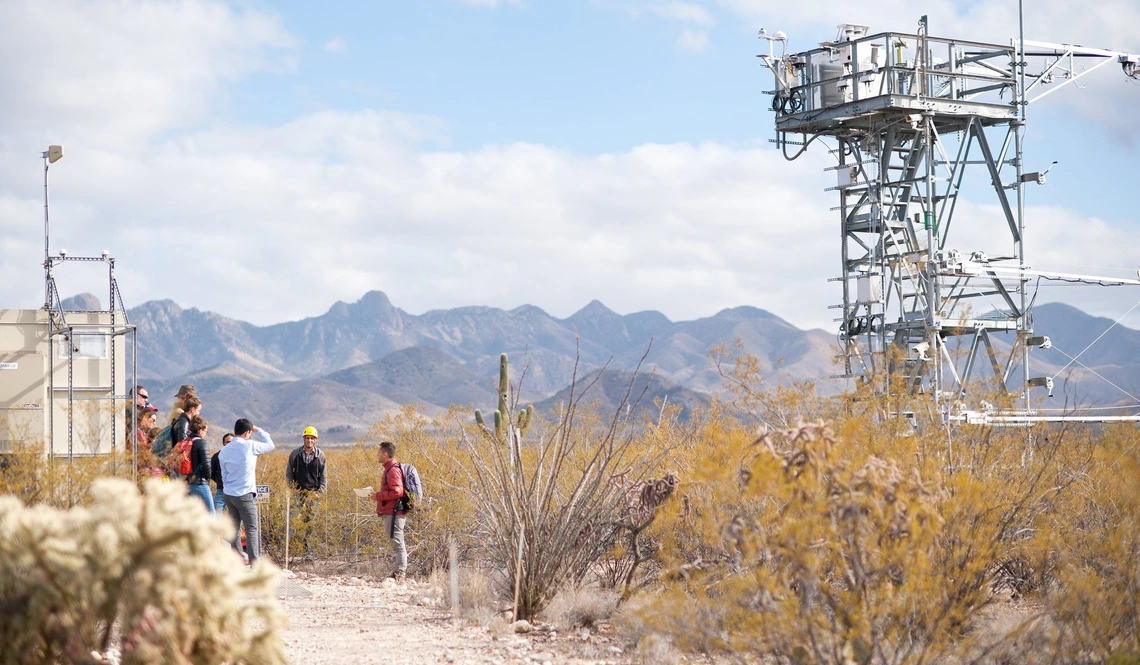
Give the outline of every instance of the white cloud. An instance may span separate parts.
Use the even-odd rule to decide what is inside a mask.
[[[755,304],[808,324],[816,321],[829,297],[830,238],[824,239],[829,215],[804,204],[819,185],[819,171],[807,162],[788,166],[769,149],[699,145],[646,145],[624,153],[587,158],[529,144],[490,146],[471,152],[424,151],[417,146],[437,128],[432,122],[392,114],[320,112],[271,129],[233,127],[164,142],[135,161],[93,146],[75,150],[53,168],[57,241],[91,253],[107,244],[119,259],[121,285],[132,302],[161,297],[266,323],[318,313],[336,299],[351,299],[378,287],[410,311],[480,303],[511,307],[530,302],[566,316],[597,296],[621,312],[654,308],[689,319],[741,304]],[[30,278],[6,281],[0,292],[5,301],[37,302],[35,245],[40,237],[33,185],[0,210],[0,226],[13,247],[3,246],[3,265]],[[79,224],[67,201],[82,201],[90,210]],[[796,293],[773,286],[790,280],[803,285]],[[196,267],[171,268],[183,256]],[[33,159],[26,175],[36,178]]]
[[[693,52],[702,52],[708,47],[709,39],[709,34],[707,30],[693,29],[686,27],[682,31],[677,43],[679,48],[684,51]]]
[[[347,43],[343,38],[337,37],[333,37],[324,44],[322,48],[327,52],[331,53],[340,54],[347,52],[348,47]]]
[[[53,168],[55,243],[92,254],[108,245],[119,259],[120,281],[130,303],[161,297],[264,324],[318,314],[337,299],[354,300],[369,289],[384,289],[397,305],[413,312],[475,304],[511,307],[530,302],[565,317],[595,297],[621,312],[658,309],[675,319],[690,319],[744,303],[767,309],[801,326],[834,328],[828,306],[839,299],[838,286],[825,280],[839,274],[839,240],[830,195],[822,193],[834,176],[821,170],[831,158],[820,149],[790,164],[768,147],[650,143],[625,152],[588,157],[533,144],[492,145],[466,152],[423,149],[443,131],[437,121],[398,114],[326,111],[310,114],[274,128],[229,127],[164,142],[136,162],[96,147],[74,152]],[[1086,219],[1064,209],[1030,208],[1034,266],[1053,269],[1053,260],[1128,267],[1137,231]],[[0,301],[34,304],[39,300],[37,244],[41,239],[35,185],[29,182],[18,197],[0,198],[0,265],[4,265]],[[961,204],[957,248],[967,251],[993,246],[988,228],[1004,228],[995,206]],[[1120,291],[1092,292],[1074,296],[1078,305],[1097,313],[1121,312]],[[35,181],[35,160],[30,160],[25,179]]]
[[[654,16],[668,21],[682,24],[681,32],[676,39],[676,46],[679,50],[692,53],[704,52],[709,46],[710,31],[716,22],[713,13],[703,4],[676,1],[668,2],[629,2],[625,0],[594,0],[597,5],[624,12],[636,20],[648,16]]]
[[[290,49],[296,41],[284,30],[278,17],[249,10],[240,12],[217,2],[149,2],[130,0],[112,3],[67,2],[62,0],[13,0],[3,4],[0,34],[0,107],[3,111],[5,133],[30,132],[49,134],[52,141],[66,141],[79,136],[106,144],[136,142],[205,115],[223,83],[240,80],[257,70],[290,68],[291,62],[281,49]]]

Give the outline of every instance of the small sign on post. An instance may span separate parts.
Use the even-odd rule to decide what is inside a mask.
[[[256,500],[259,504],[268,501],[270,492],[270,485],[256,485]]]

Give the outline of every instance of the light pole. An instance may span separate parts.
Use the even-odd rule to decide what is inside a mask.
[[[46,272],[45,287],[45,298],[44,309],[49,312],[51,308],[51,295],[50,291],[52,260],[50,256],[49,237],[49,211],[48,180],[49,164],[54,163],[63,157],[64,151],[63,146],[57,145],[51,145],[41,154],[44,161],[44,230],[45,252],[44,267]]]
[[[63,146],[52,145],[41,154],[44,161],[44,230],[45,254],[44,262],[45,276],[45,298],[44,307],[47,317],[48,332],[47,397],[45,401],[47,410],[47,444],[50,461],[54,468],[55,453],[54,420],[55,403],[54,396],[54,377],[55,373],[54,360],[55,351],[54,344],[54,320],[51,310],[51,298],[53,281],[51,276],[54,259],[50,256],[49,237],[48,178],[49,164],[54,163],[63,157]]]

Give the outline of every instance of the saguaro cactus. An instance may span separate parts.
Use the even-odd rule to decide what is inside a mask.
[[[508,357],[505,353],[500,356],[500,372],[498,396],[498,407],[493,414],[494,431],[493,438],[500,442],[511,442],[517,444],[517,440],[523,436],[533,419],[533,405],[529,405],[519,412],[517,416],[517,421],[512,428],[510,420],[510,390]],[[476,409],[474,413],[477,424],[481,427],[486,436],[491,437],[493,433],[487,426],[480,410]]]

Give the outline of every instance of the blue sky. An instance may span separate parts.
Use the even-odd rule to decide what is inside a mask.
[[[757,60],[759,27],[786,30],[796,51],[834,37],[836,23],[858,20],[877,30],[911,30],[919,12],[930,14],[933,33],[1003,41],[1012,35],[1016,4],[886,0],[852,9],[838,0],[780,7],[756,0],[665,1],[601,0],[588,1],[251,2],[131,0],[115,3],[17,0],[0,5],[0,170],[0,303],[34,307],[40,293],[42,184],[38,153],[48,143],[65,143],[69,154],[52,170],[54,245],[97,254],[105,246],[117,256],[128,306],[159,297],[263,324],[320,314],[332,304],[380,288],[408,312],[483,303],[508,308],[530,303],[566,317],[596,297],[620,313],[656,308],[674,319],[691,319],[742,304],[767,309],[802,327],[831,328],[839,248],[825,152],[788,164],[771,148],[770,77]],[[1135,116],[1140,88],[1113,69],[1030,108],[1027,160],[1030,170],[1058,160],[1046,186],[1030,189],[1030,259],[1036,267],[1093,272],[1136,270],[1140,220],[1132,205]],[[1140,7],[1130,0],[1086,4],[1045,0],[1028,22],[1028,37],[1140,50]],[[1049,289],[1042,299],[1063,299],[1102,315],[1122,314],[1140,295]],[[186,252],[196,257],[190,278],[172,278],[168,265]],[[47,50],[37,36],[49,30],[66,37]],[[984,193],[960,214],[986,214]],[[78,281],[60,284],[65,293],[89,290]]]
[[[296,71],[259,74],[232,97],[228,117],[256,124],[280,122],[317,108],[361,109],[379,107],[444,119],[451,149],[472,149],[488,143],[533,142],[587,154],[623,151],[644,143],[701,142],[751,143],[771,137],[772,114],[767,109],[772,81],[755,56],[761,49],[755,21],[715,7],[704,7],[713,24],[707,28],[707,44],[698,50],[679,44],[685,23],[645,8],[593,2],[504,3],[492,8],[445,0],[400,3],[270,3],[303,43]],[[1117,167],[1135,154],[1131,147],[1117,145],[1119,133],[1043,101],[1030,112],[1034,130],[1028,149],[1073,166],[1054,171],[1054,186],[1034,194],[1043,202],[1063,201],[1092,180],[1093,170],[1081,164],[1096,155],[1112,157]],[[1093,97],[1110,85],[1130,86],[1123,77],[1099,79],[1090,91],[1066,91],[1061,95]],[[1090,202],[1114,213],[1125,213],[1122,199],[1104,196]],[[834,30],[829,22],[820,22],[818,33],[797,45],[805,49]]]
[[[699,5],[708,16],[707,43],[699,49],[679,43],[688,22],[654,11],[652,3],[556,2],[488,5],[439,0],[400,3],[270,3],[304,43],[296,72],[258,75],[232,99],[231,118],[257,124],[284,121],[308,110],[385,108],[444,120],[449,148],[467,150],[489,143],[531,142],[585,154],[620,152],[645,143],[703,142],[752,144],[772,138],[772,115],[767,109],[772,81],[755,56],[762,48],[755,34],[763,22],[713,6]],[[1128,185],[1128,164],[1136,155],[1131,136],[1117,127],[1100,125],[1056,103],[1058,95],[1031,108],[1027,158],[1045,164],[1059,159],[1048,186],[1032,192],[1035,203],[1052,204],[1079,200],[1085,213],[1125,222],[1136,221],[1125,196],[1094,196],[1089,191]],[[1059,96],[1095,98],[1113,86],[1134,86],[1140,100],[1140,85],[1115,76],[1098,78],[1089,88],[1063,91]],[[799,49],[829,37],[835,20],[819,21],[816,34],[798,42]]]
[[[404,3],[323,3],[319,10],[307,3],[273,4],[304,42],[297,70],[286,74],[259,74],[248,88],[231,100],[233,117],[256,123],[285,119],[314,108],[355,109],[381,107],[445,119],[452,149],[473,149],[487,143],[535,142],[583,153],[621,151],[643,143],[703,140],[751,141],[768,129],[761,92],[768,84],[757,66],[755,32],[741,24],[711,29],[710,39],[726,38],[696,54],[678,45],[678,22],[644,11],[635,15],[624,9],[588,3],[552,3],[502,6],[492,9],[441,0]],[[343,52],[325,50],[331,43],[341,45]]]

